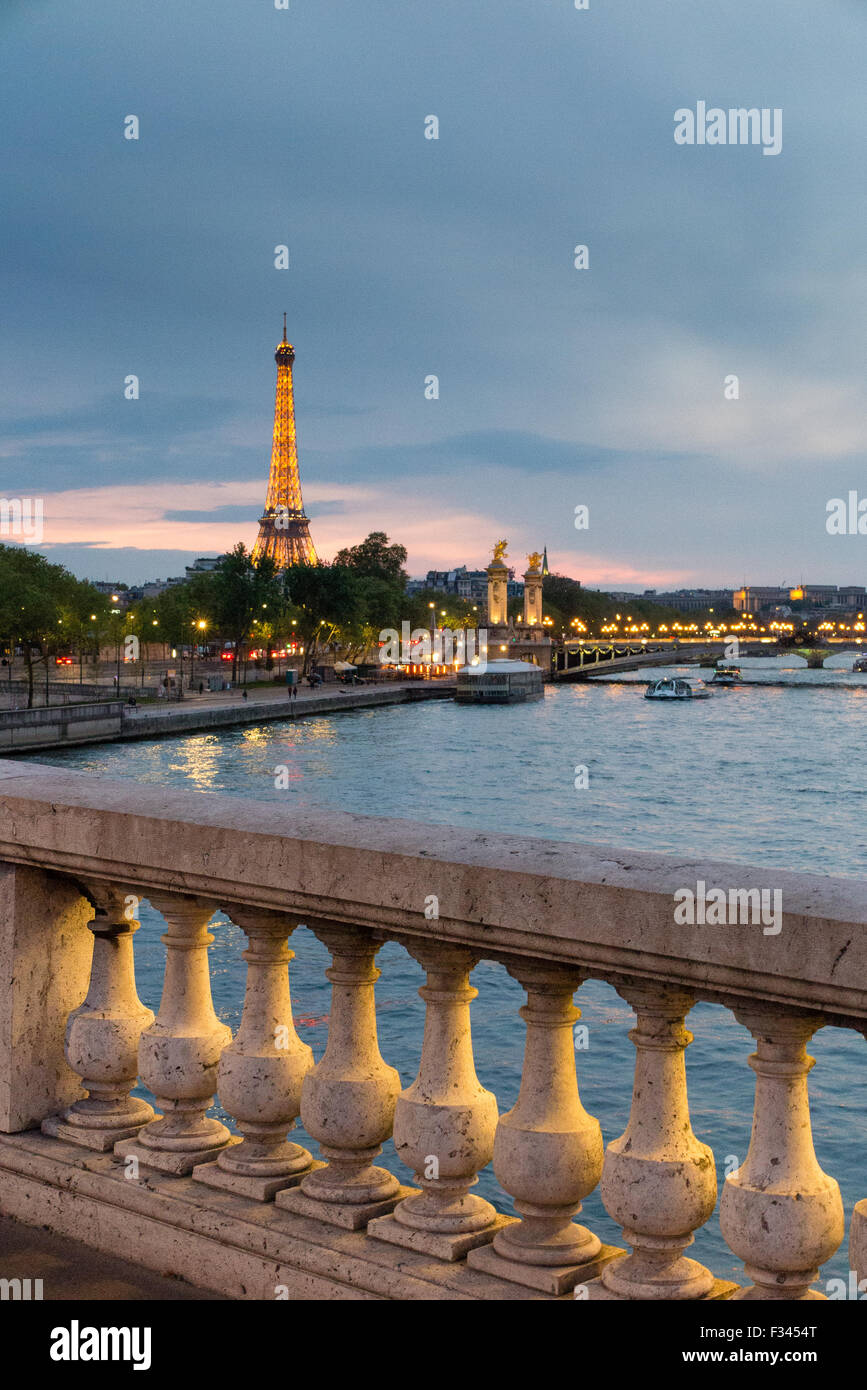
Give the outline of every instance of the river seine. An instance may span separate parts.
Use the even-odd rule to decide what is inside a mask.
[[[867,676],[850,675],[852,657],[835,656],[824,671],[810,672],[779,660],[742,661],[746,685],[716,692],[708,701],[663,704],[642,699],[646,679],[670,672],[657,669],[634,678],[546,688],[545,699],[525,705],[474,707],[438,701],[130,744],[101,746],[42,755],[38,760],[119,778],[308,807],[331,808],[552,838],[731,860],[766,868],[860,877],[867,871]],[[699,1003],[687,1020],[696,1038],[686,1055],[695,1134],[713,1148],[720,1180],[743,1160],[749,1144],[754,1076],[746,1061],[753,1040],[723,1007]],[[866,1194],[867,1056],[863,1037],[827,1027],[810,1044],[812,1113],[818,1161],[840,1182],[847,1210]],[[628,1119],[632,1082],[631,1011],[609,986],[592,980],[575,996],[588,1029],[587,1046],[576,1054],[583,1103],[600,1120],[606,1141],[622,1133]],[[516,1012],[525,996],[501,966],[483,961],[472,974],[480,995],[472,1009],[477,1072],[505,1110],[515,1102],[520,1081],[524,1028]],[[420,968],[393,942],[379,954],[378,1021],[381,1051],[408,1084],[416,1072],[423,1021]],[[329,956],[303,927],[293,935],[292,995],[299,1033],[320,1057],[326,1039],[330,989],[323,974]],[[236,1029],[243,995],[243,932],[219,919],[211,952],[215,1004],[220,1017]],[[152,1008],[158,1008],[164,956],[157,915],[144,903],[136,956],[139,993]],[[714,1214],[690,1251],[721,1276],[744,1280],[741,1267],[722,1240]],[[582,1217],[604,1239],[621,1244],[620,1233],[594,1193]],[[476,1189],[504,1211],[512,1210],[489,1168]],[[822,1277],[848,1277],[846,1239]],[[389,1144],[384,1162],[408,1181]],[[277,768],[287,768],[288,790],[274,785]],[[672,667],[692,679],[710,673]]]

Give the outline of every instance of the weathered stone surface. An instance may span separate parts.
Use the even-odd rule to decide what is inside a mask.
[[[305,1174],[325,1165],[316,1159],[308,1161],[304,1169],[296,1174],[271,1177],[233,1171],[225,1165],[225,1156],[236,1152],[240,1145],[231,1145],[222,1150],[218,1160],[196,1165],[192,1170],[192,1176],[198,1181],[212,1187],[263,1202],[269,1201],[285,1190],[292,1190],[301,1180]]]
[[[188,1177],[165,1177],[151,1172],[131,1181],[109,1156],[86,1153],[33,1131],[13,1137],[0,1135],[0,1188],[5,1212],[25,1222],[40,1225],[108,1252],[134,1251],[140,1267],[175,1276],[235,1299],[473,1301],[543,1300],[549,1297],[456,1263],[435,1261],[430,1256],[369,1239],[364,1231],[350,1231],[209,1188]]]
[[[466,1257],[469,1266],[515,1283],[553,1295],[561,1295],[574,1290],[577,1286],[597,1279],[600,1273],[610,1261],[623,1257],[626,1252],[620,1248],[600,1243],[599,1250],[582,1265],[533,1265],[505,1257],[496,1249],[496,1236],[494,1244],[483,1245],[469,1251]],[[503,1226],[498,1234],[509,1231],[513,1227]]]
[[[398,1184],[386,1199],[359,1203],[324,1201],[309,1197],[298,1187],[278,1193],[275,1202],[279,1208],[349,1230],[363,1230],[372,1220],[391,1213],[396,1205],[405,1198],[418,1194],[419,1189]],[[319,1168],[325,1166],[317,1162],[314,1167]]]
[[[244,1142],[222,1150],[215,1164],[198,1165],[193,1171],[198,1180],[261,1200],[270,1200],[283,1186],[292,1186],[314,1167],[308,1150],[287,1138],[300,1110],[302,1082],[313,1065],[312,1049],[298,1038],[293,1021],[288,972],[289,961],[295,956],[286,945],[291,923],[285,915],[249,908],[235,908],[233,917],[248,935],[246,991],[242,1020],[236,1037],[223,1049],[218,1066],[219,1100],[238,1125]]]
[[[142,1032],[139,1044],[139,1069],[143,1080],[155,1095],[161,1113],[142,1127],[135,1139],[123,1139],[114,1147],[117,1156],[130,1157],[164,1173],[189,1174],[197,1164],[205,1163],[234,1140],[221,1122],[205,1115],[214,1098],[220,1054],[231,1039],[231,1029],[217,1019],[212,1003],[207,947],[214,939],[206,929],[215,909],[209,900],[151,893],[152,902],[167,920],[167,930],[162,939],[167,948],[165,975],[159,1013],[153,1023]]]
[[[856,1272],[858,1284],[867,1280],[867,1199],[857,1202],[853,1210],[851,1221],[849,1254],[851,1268]]]
[[[581,973],[533,961],[509,962],[508,971],[527,989],[528,999],[520,1012],[527,1028],[520,1094],[514,1108],[498,1120],[493,1153],[494,1173],[523,1219],[496,1233],[493,1249],[511,1264],[559,1269],[557,1284],[567,1288],[564,1266],[584,1266],[600,1252],[601,1240],[573,1218],[580,1212],[583,1199],[598,1185],[603,1166],[603,1143],[599,1122],[587,1113],[579,1098],[572,1027],[580,1016],[571,999],[582,979]]]
[[[472,1048],[469,1005],[479,992],[469,984],[469,972],[477,960],[471,952],[444,942],[409,943],[412,952],[426,970],[426,984],[418,991],[426,1004],[424,1036],[418,1074],[414,1082],[399,1095],[395,1109],[394,1141],[397,1154],[410,1168],[422,1191],[398,1204],[391,1218],[381,1218],[371,1226],[371,1235],[454,1260],[495,1234],[500,1225],[494,1206],[469,1190],[478,1183],[478,1171],[491,1160],[498,1115],[497,1098],[481,1085],[476,1075]]]
[[[401,1223],[394,1214],[375,1219],[368,1225],[368,1233],[376,1239],[445,1261],[458,1261],[478,1247],[489,1243],[497,1233],[513,1222],[515,1218],[495,1213],[486,1227],[473,1231],[439,1232],[411,1227]]]
[[[89,928],[94,938],[89,988],[85,1002],[70,1014],[66,1030],[65,1055],[88,1094],[86,1099],[76,1101],[65,1111],[42,1122],[44,1132],[104,1152],[112,1149],[114,1142],[133,1136],[144,1123],[153,1118],[153,1109],[147,1102],[130,1094],[138,1075],[138,1046],[143,1027],[153,1022],[153,1012],[141,1003],[136,991],[133,955],[133,935],[140,928],[122,891],[98,882],[89,892],[96,908]]]
[[[313,929],[332,954],[332,963],[326,974],[332,985],[330,1024],[326,1050],[320,1062],[304,1076],[301,1092],[301,1119],[308,1132],[319,1141],[321,1154],[328,1162],[301,1179],[301,1193],[283,1205],[301,1211],[301,1197],[317,1206],[323,1220],[356,1229],[393,1206],[401,1189],[397,1177],[373,1162],[381,1153],[381,1144],[391,1133],[395,1102],[400,1086],[399,1074],[380,1055],[377,1038],[374,987],[380,973],[373,962],[381,942],[366,931],[351,931],[344,926],[316,922]]]
[[[723,1228],[755,1283],[736,1297],[804,1297],[816,1269],[843,1234],[836,1184],[817,1167],[809,1140],[802,1021],[867,1025],[867,887],[858,883],[471,832],[334,813],[295,815],[290,809],[99,780],[50,768],[0,763],[0,927],[0,1129],[19,1130],[78,1100],[80,1091],[61,1055],[65,1018],[84,998],[90,954],[86,909],[73,880],[143,893],[161,907],[170,923],[164,1017],[144,1032],[140,1068],[166,1112],[116,1151],[138,1150],[144,1165],[136,1180],[113,1157],[34,1132],[0,1136],[0,1206],[113,1252],[134,1249],[144,1263],[238,1297],[344,1298],[565,1299],[578,1267],[552,1262],[559,1241],[579,1242],[570,1226],[577,1196],[592,1179],[592,1128],[575,1108],[571,1067],[546,1031],[566,1033],[571,1005],[542,979],[553,967],[627,984],[640,1016],[635,1038],[642,1051],[628,1136],[612,1144],[603,1196],[622,1221],[635,1254],[610,1261],[587,1285],[589,1298],[665,1297],[669,1274],[673,1296],[727,1297],[733,1289],[679,1258],[711,1198],[703,1181],[686,1193],[685,1175],[708,1175],[707,1151],[691,1134],[682,1083],[683,1014],[688,998],[707,998],[770,1017],[757,1027],[760,1089],[751,1154],[724,1202]],[[232,1142],[221,1125],[204,1117],[228,1035],[210,1007],[204,925],[214,902],[301,920],[336,941],[333,1069],[310,1092],[310,1113],[337,1142],[304,1181],[312,1189],[335,1164],[316,1205],[331,1198],[332,1220],[315,1219],[296,1202],[310,1191],[285,1191],[275,1204],[183,1176]],[[467,1189],[491,1152],[497,1106],[474,1076],[468,1026],[468,961],[520,957],[537,977],[523,1098],[502,1124],[501,1166],[525,1220],[493,1215]],[[372,943],[395,935],[428,965],[428,1017],[423,1058],[394,1137],[414,1171],[432,1155],[442,1169],[409,1194],[370,1162],[389,1127],[395,1077],[374,1049]],[[711,884],[781,888],[784,904],[782,933],[768,937],[757,927],[685,928],[674,923],[673,892],[699,876]],[[250,1139],[267,1147],[287,1116],[266,1073],[260,1095],[242,1096]],[[362,1210],[395,1197],[397,1206],[364,1229],[346,1229],[335,1219],[339,1208]],[[368,1093],[354,1112],[344,1104],[359,1056]],[[863,1211],[857,1210],[852,1229],[853,1262],[864,1271]],[[253,1018],[266,1019],[269,989],[252,988]],[[463,1256],[493,1237],[497,1247],[466,1261]],[[509,1263],[506,1279],[490,1275],[495,1257]],[[431,895],[439,900],[436,920],[424,916]],[[261,1034],[249,1055],[259,1067]]]
[[[500,835],[336,812],[296,811],[276,805],[92,778],[86,774],[2,760],[0,764],[0,857],[108,879],[285,910],[303,922],[309,914],[406,937],[431,935],[423,904],[430,894],[439,898],[438,934],[488,957],[503,952],[574,963],[588,975],[645,977],[692,990],[704,999],[760,998],[812,1009],[845,1026],[867,1021],[867,885],[859,880],[802,875],[727,863]],[[778,887],[783,893],[782,932],[766,936],[758,926],[684,927],[673,922],[673,893],[699,879],[727,888]]]
[[[0,863],[0,1132],[8,1133],[37,1127],[41,1120],[84,1096],[79,1078],[69,1066],[63,1052],[68,1015],[81,1004],[87,991],[93,942],[87,925],[94,911],[73,884],[30,867]]]
[[[621,984],[618,990],[637,1012],[637,1024],[629,1035],[636,1047],[636,1064],[630,1120],[625,1133],[610,1143],[606,1151],[600,1194],[609,1214],[622,1225],[625,1240],[633,1247],[632,1255],[603,1269],[601,1282],[611,1292],[633,1300],[681,1300],[706,1298],[714,1284],[712,1272],[682,1253],[694,1241],[693,1231],[708,1220],[716,1204],[717,1185],[713,1152],[693,1134],[689,1117],[684,1052],[692,1038],[683,1021],[695,1000],[682,991],[643,984]]]
[[[815,1060],[806,1055],[806,1044],[823,1021],[818,1017],[788,1015],[754,1005],[737,1011],[738,1019],[754,1034],[758,1047],[748,1060],[756,1074],[755,1112],[749,1151],[739,1170],[727,1176],[720,1205],[720,1230],[732,1250],[742,1259],[752,1283],[734,1296],[740,1300],[823,1300],[825,1295],[808,1287],[818,1278],[820,1265],[832,1256],[844,1237],[843,1202],[837,1182],[820,1168],[813,1146],[807,1080]]]

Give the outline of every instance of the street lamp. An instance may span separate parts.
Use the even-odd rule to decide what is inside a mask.
[[[194,683],[194,664],[196,644],[194,642],[191,647],[191,659],[189,683],[189,689],[192,691]],[[193,620],[193,626],[201,632],[204,632],[207,624],[205,619]]]

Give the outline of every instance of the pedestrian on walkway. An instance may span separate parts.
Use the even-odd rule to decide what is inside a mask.
[[[242,697],[245,702],[247,701],[248,697],[248,693],[246,689],[244,689],[242,693]]]

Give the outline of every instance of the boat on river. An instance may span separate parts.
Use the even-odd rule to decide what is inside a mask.
[[[711,692],[705,688],[699,689],[693,687],[689,681],[681,678],[661,678],[651,683],[645,692],[644,699],[667,700],[682,700],[710,698]]]
[[[742,679],[740,667],[735,666],[717,666],[713,677],[711,683],[716,686],[732,686],[741,683]]]

